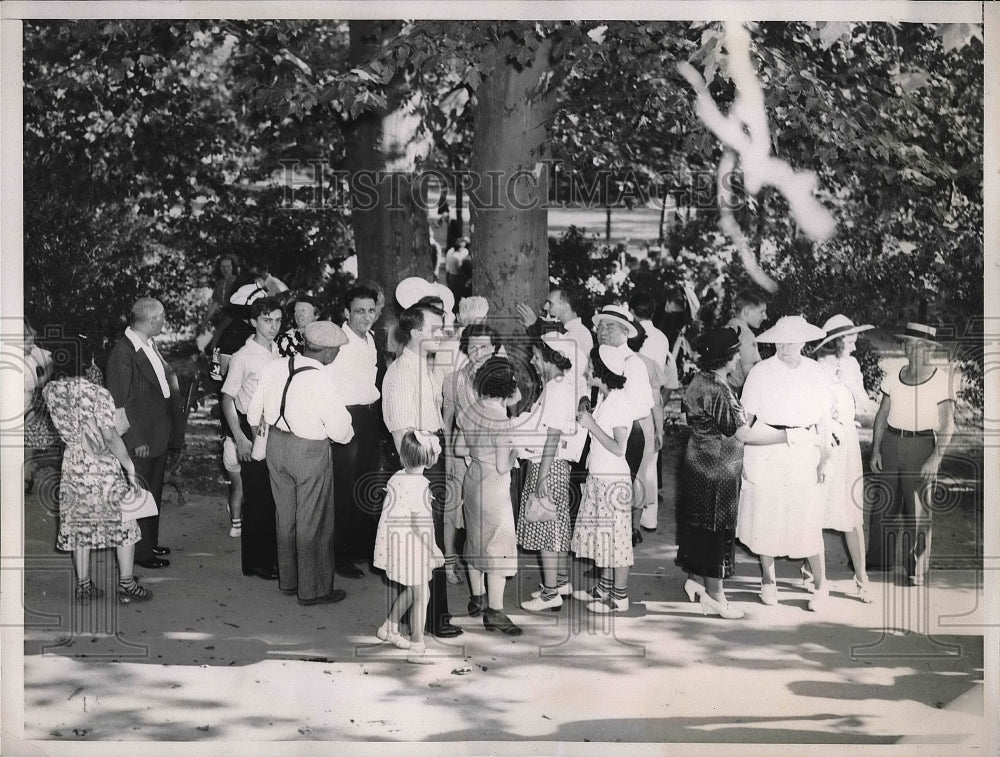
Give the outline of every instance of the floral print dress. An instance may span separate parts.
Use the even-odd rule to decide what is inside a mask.
[[[139,542],[140,531],[135,520],[122,521],[120,505],[130,489],[122,467],[103,441],[99,428],[114,426],[114,402],[108,390],[80,377],[49,382],[43,391],[54,424],[65,444],[59,495],[60,521],[56,545],[61,551],[82,547],[97,548],[122,546]]]

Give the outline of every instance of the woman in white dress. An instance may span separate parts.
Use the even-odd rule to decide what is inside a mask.
[[[816,590],[808,605],[810,610],[819,610],[828,597],[825,570],[822,528],[824,509],[820,484],[824,478],[829,456],[831,394],[829,380],[817,362],[800,354],[805,343],[823,338],[824,332],[800,316],[786,316],[757,337],[757,342],[776,344],[776,354],[754,366],[748,374],[741,398],[750,426],[757,419],[775,428],[789,430],[789,445],[745,446],[742,484],[737,522],[737,538],[760,558],[762,575],[761,600],[767,606],[778,602],[774,561],[776,557],[808,558],[815,580]]]
[[[822,487],[825,507],[823,528],[844,532],[849,555],[855,570],[855,582],[860,600],[869,604],[873,599],[865,566],[864,513],[864,482],[860,444],[855,422],[856,410],[871,402],[864,388],[860,365],[853,355],[857,340],[857,334],[875,328],[870,325],[857,326],[846,316],[838,314],[827,320],[823,327],[827,335],[815,348],[813,353],[818,364],[827,374],[831,382],[832,399],[831,416],[833,432],[830,460]],[[804,570],[807,580],[812,577]]]

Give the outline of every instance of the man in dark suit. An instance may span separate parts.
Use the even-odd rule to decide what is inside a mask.
[[[165,312],[162,304],[154,298],[141,298],[132,307],[130,325],[109,354],[106,373],[106,386],[114,398],[117,414],[122,415],[129,428],[121,434],[142,486],[150,490],[159,509],[168,453],[178,453],[183,444],[183,404],[176,375],[157,350],[153,340],[161,331],[165,322]],[[135,549],[135,564],[151,569],[169,566],[169,561],[162,558],[171,551],[158,545],[159,515],[138,519],[142,537]]]

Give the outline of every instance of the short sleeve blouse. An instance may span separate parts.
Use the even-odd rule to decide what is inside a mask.
[[[889,413],[887,421],[889,426],[897,429],[909,431],[923,431],[935,429],[938,425],[938,405],[943,402],[954,400],[951,371],[938,366],[930,378],[919,384],[913,385],[904,383],[900,376],[901,370],[886,377],[881,388],[882,392],[891,398]]]
[[[632,428],[634,405],[629,401],[624,389],[611,391],[599,402],[593,413],[593,417],[599,428],[609,436],[614,437],[614,428],[619,427]],[[593,475],[629,474],[629,467],[624,455],[618,456],[611,453],[597,440],[592,439],[588,461],[588,472]]]
[[[517,419],[517,425],[514,431],[520,443],[524,439],[524,459],[540,462],[549,427],[558,430],[562,434],[556,458],[572,461],[579,459],[585,439],[580,439],[578,446],[575,442],[578,430],[576,419],[577,401],[571,376],[554,378],[546,383],[539,398],[530,411]]]
[[[775,355],[755,365],[747,375],[740,401],[747,414],[754,416],[768,424],[792,427],[811,426],[817,424],[829,411],[832,401],[830,380],[827,373],[813,360],[803,356],[795,368],[789,367]]]

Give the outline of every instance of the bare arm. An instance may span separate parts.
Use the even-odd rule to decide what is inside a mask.
[[[603,447],[616,456],[624,456],[627,444],[627,440],[631,429],[624,426],[613,428],[614,436],[610,436],[599,427],[590,413],[581,413],[578,418],[578,422],[591,433],[594,440],[600,443]]]
[[[535,490],[535,494],[539,497],[543,498],[548,496],[548,478],[550,466],[555,458],[561,436],[561,431],[550,427],[547,432],[546,440],[543,449],[541,461],[539,463],[537,481]]]
[[[129,455],[126,446],[114,426],[100,427],[101,434],[105,444],[124,469],[130,483],[133,487],[137,486],[135,474],[135,467]]]
[[[891,405],[891,397],[884,393],[882,399],[874,420],[872,449],[870,463],[872,470],[878,472],[882,471],[883,466],[882,462],[881,449],[882,442],[887,426],[887,420]]]
[[[745,445],[754,446],[761,446],[787,443],[787,433],[783,430],[776,429],[763,423],[752,424],[755,417],[751,416],[747,425],[740,426],[735,433],[735,437]]]
[[[222,393],[222,409],[223,415],[232,433],[237,449],[238,458],[243,461],[250,460],[250,456],[252,449],[252,442],[245,435],[240,425],[234,399],[230,394]]]

